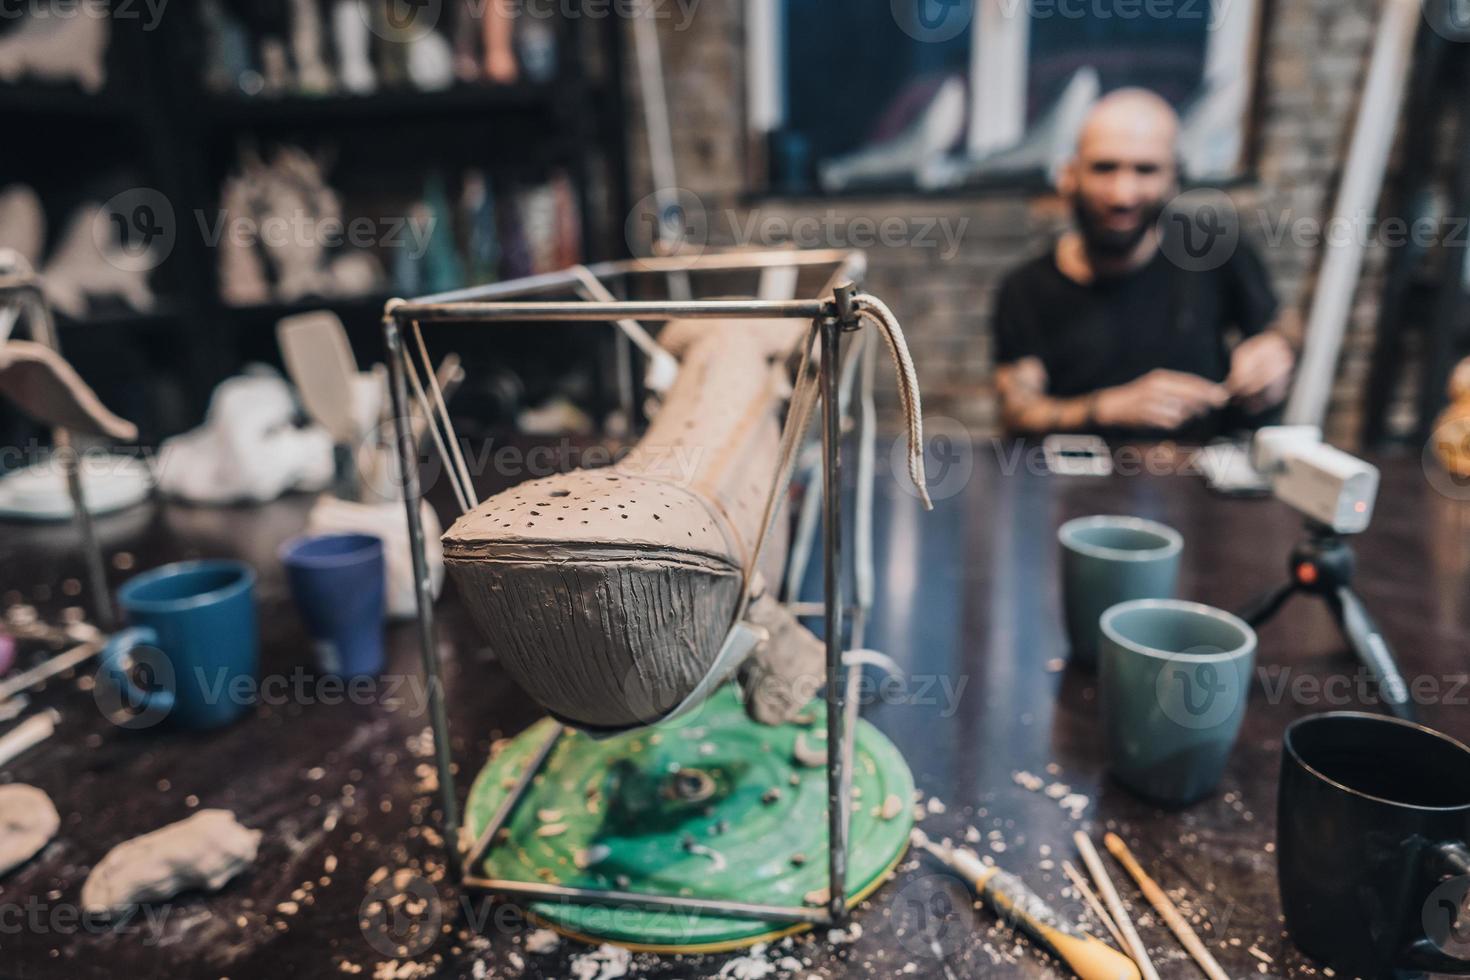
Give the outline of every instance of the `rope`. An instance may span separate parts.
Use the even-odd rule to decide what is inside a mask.
[[[745,593],[735,618],[737,622],[743,615],[755,569],[768,538],[780,503],[785,497],[794,473],[796,458],[818,397],[819,381],[814,354],[818,330],[813,324],[802,342],[801,357],[782,434],[775,480],[767,499],[759,534],[744,567]],[[927,493],[923,454],[922,410],[916,374],[901,327],[891,310],[880,300],[868,294],[853,296],[853,309],[859,316],[872,322],[886,343],[895,366],[901,405],[906,418],[908,445],[908,474],[918,491],[926,510],[932,510],[932,503]]]
[[[908,473],[926,510],[933,510],[933,504],[927,492],[923,450],[922,407],[916,374],[901,327],[892,311],[878,298],[865,293],[853,296],[852,305],[857,315],[873,323],[887,345],[895,367],[901,407],[907,424],[908,457]]]

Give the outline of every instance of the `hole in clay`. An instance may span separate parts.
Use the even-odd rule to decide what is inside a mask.
[[[549,492],[550,497],[560,498],[570,496],[570,491],[565,489],[558,489]]]

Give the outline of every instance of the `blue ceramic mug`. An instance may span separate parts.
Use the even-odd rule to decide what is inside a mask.
[[[180,728],[211,729],[234,721],[253,703],[258,662],[258,635],[253,594],[255,574],[247,564],[225,560],[199,560],[166,565],[132,578],[118,591],[118,603],[130,625],[113,636],[102,653],[101,671],[132,711],[126,727],[143,727],[165,720]]]
[[[1100,616],[1117,603],[1136,599],[1171,598],[1176,594],[1183,540],[1178,531],[1158,522],[1135,517],[1102,515],[1073,519],[1059,528],[1064,614],[1072,660],[1089,669],[1097,666]]]
[[[1246,623],[1230,613],[1198,603],[1168,599],[1147,599],[1120,603],[1103,614],[1099,689],[1108,768],[1120,782],[1146,798],[1170,806],[1185,806],[1209,795],[1220,781],[1242,725],[1251,688],[1257,637]]]
[[[385,565],[382,539],[366,534],[342,533],[299,537],[286,542],[279,551],[294,597],[313,639],[317,655],[317,665],[323,672],[348,677],[375,676],[384,666],[383,627],[385,612]]]

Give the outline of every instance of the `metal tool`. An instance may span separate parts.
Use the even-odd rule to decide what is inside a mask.
[[[1147,954],[1146,948],[1138,934],[1094,845],[1085,832],[1079,830],[1074,833],[1074,841],[1089,872],[1093,877],[1098,891],[1109,909],[1116,924],[1128,943],[1129,952],[1145,980],[1160,980],[1159,976]]]
[[[1131,960],[1075,924],[1065,922],[1018,877],[995,866],[987,866],[969,850],[935,843],[916,827],[910,836],[913,842],[970,883],[977,894],[1005,920],[1018,926],[1083,980],[1139,980],[1139,970]]]

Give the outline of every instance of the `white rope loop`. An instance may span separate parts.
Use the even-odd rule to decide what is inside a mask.
[[[928,493],[924,461],[924,447],[922,425],[922,408],[917,377],[901,326],[890,309],[877,297],[864,293],[852,297],[852,306],[857,315],[872,322],[887,345],[895,367],[898,392],[907,427],[908,457],[908,474],[914,485],[926,510],[933,510],[933,505]]]

